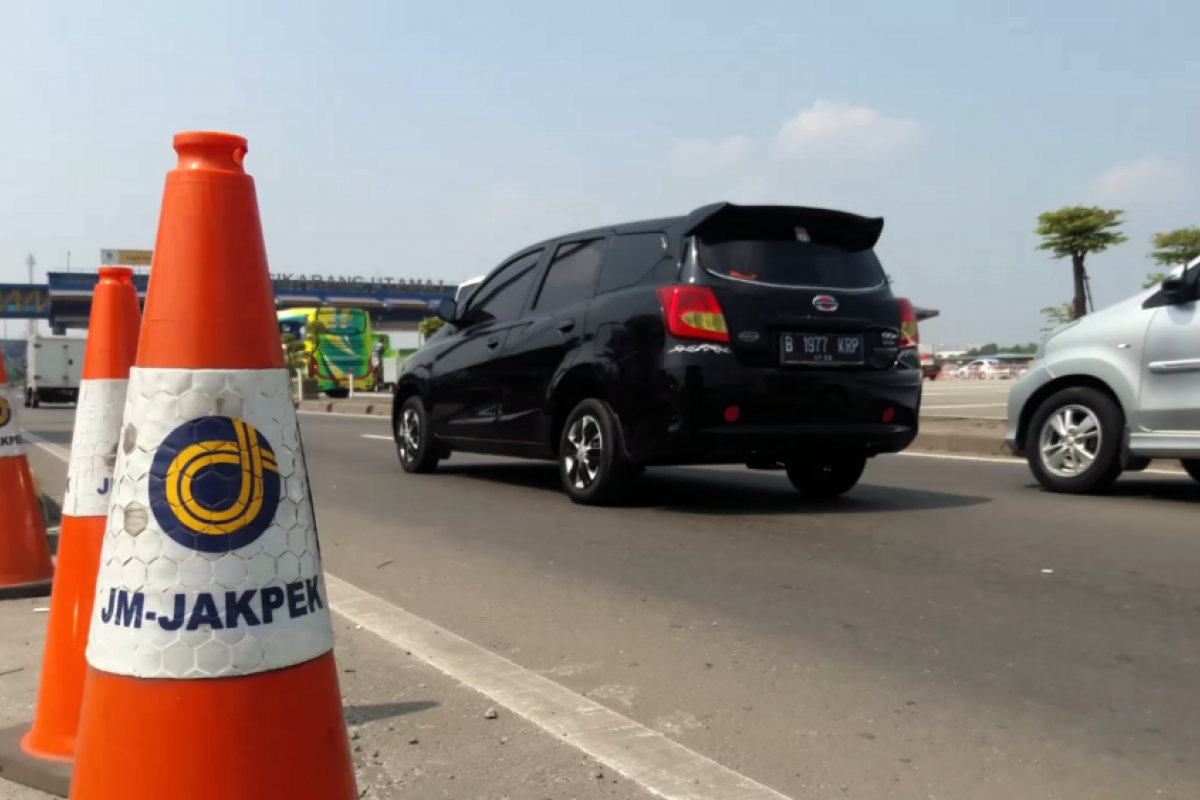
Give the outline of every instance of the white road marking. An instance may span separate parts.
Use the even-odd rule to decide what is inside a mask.
[[[933,409],[949,409],[972,408],[991,408],[1006,407],[1007,404],[1001,403],[995,403],[991,404],[973,404],[951,405],[922,405],[922,410]]]
[[[906,451],[892,455],[911,457],[991,463],[1026,466],[1027,462],[1022,459],[1007,457],[974,456],[968,455],[927,452]],[[1139,473],[1129,473],[1133,474],[1147,474],[1177,476],[1188,474],[1182,470],[1145,469]]]
[[[391,416],[380,416],[377,414],[338,414],[331,411],[296,411],[296,414],[306,414],[312,416],[322,416],[337,420],[378,420],[381,422],[391,422]]]
[[[23,436],[38,447],[60,459],[69,463],[69,450],[49,442],[36,435],[26,430],[22,432]]]
[[[327,573],[326,584],[330,608],[352,623],[417,656],[459,682],[479,692],[596,759],[657,796],[673,800],[787,800],[786,796],[727,768],[642,725],[564,687]]]

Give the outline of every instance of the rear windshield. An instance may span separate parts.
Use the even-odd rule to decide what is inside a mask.
[[[794,241],[746,240],[728,240],[717,243],[700,243],[699,248],[702,266],[710,272],[723,277],[770,285],[840,289],[864,289],[876,287],[884,282],[885,274],[873,250],[849,252],[833,245]]]
[[[360,310],[335,311],[329,310],[322,310],[319,315],[319,320],[326,325],[328,334],[345,336],[363,334],[365,329],[366,315]]]

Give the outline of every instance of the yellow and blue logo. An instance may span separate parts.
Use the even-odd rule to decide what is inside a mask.
[[[260,432],[243,420],[215,416],[190,420],[172,431],[157,449],[149,475],[149,495],[154,516],[166,534],[183,546],[202,552],[213,553],[237,550],[257,540],[273,522],[280,499],[281,482],[274,452],[270,444]]]
[[[0,428],[4,427],[8,424],[12,417],[11,407],[7,398],[7,397],[0,395]]]

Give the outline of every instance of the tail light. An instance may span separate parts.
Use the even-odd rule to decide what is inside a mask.
[[[897,298],[901,314],[900,349],[917,348],[919,344],[919,334],[916,314],[910,300],[903,298]]]
[[[725,319],[715,294],[710,288],[691,286],[666,286],[656,290],[663,308],[669,333],[676,338],[704,339],[728,343],[729,337]]]

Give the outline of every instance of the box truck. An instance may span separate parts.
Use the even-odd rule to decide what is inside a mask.
[[[25,407],[38,408],[42,402],[53,403],[73,403],[77,402],[82,373],[86,340],[82,338],[66,338],[33,336],[28,342],[26,371]]]

